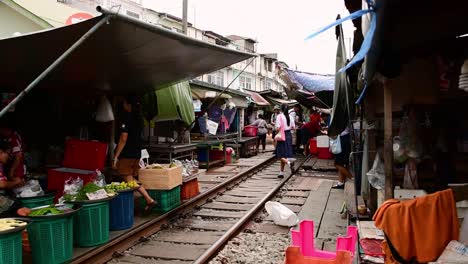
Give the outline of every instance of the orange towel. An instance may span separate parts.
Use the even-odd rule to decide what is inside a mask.
[[[409,261],[414,258],[414,260],[420,263],[424,263],[434,261],[441,255],[448,243],[452,240],[458,240],[459,234],[459,225],[454,197],[451,189],[439,192],[407,201],[389,200],[382,204],[374,216],[374,219],[376,227],[383,230],[390,242],[398,253],[404,260]],[[387,243],[383,247],[387,257],[385,263],[396,263],[391,254]]]

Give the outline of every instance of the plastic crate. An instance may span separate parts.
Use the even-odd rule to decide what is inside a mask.
[[[200,162],[207,162],[208,158],[206,149],[199,149],[197,152],[197,160]]]
[[[181,200],[188,200],[198,195],[200,192],[198,180],[197,178],[194,178],[186,182],[184,182],[181,188]]]
[[[147,190],[148,194],[155,200],[157,204],[153,209],[154,212],[159,213],[165,213],[175,208],[181,204],[181,188],[182,187],[178,186],[170,190]],[[142,196],[141,199],[143,209],[146,205],[146,202]]]
[[[32,208],[49,205],[53,204],[54,197],[55,193],[51,193],[40,197],[22,198],[18,198],[18,199],[21,203],[23,207]]]
[[[132,227],[134,222],[134,190],[128,190],[130,191],[119,192],[119,194],[117,197],[110,201],[110,230],[122,230],[127,229]]]
[[[0,236],[0,263],[5,264],[22,264],[22,231],[17,232],[1,235]]]
[[[245,126],[244,129],[244,134],[249,137],[253,137],[257,136],[258,128],[254,126]]]
[[[50,264],[67,263],[73,258],[73,216],[69,215],[64,217],[49,219],[35,219],[28,227],[28,237],[32,252],[33,263],[38,264]]]
[[[110,222],[109,218],[109,200],[104,202],[100,202],[83,204],[81,209],[74,216],[74,241],[77,246],[82,247],[91,247],[101,245],[107,243],[109,240],[109,232],[110,230],[109,226]]]

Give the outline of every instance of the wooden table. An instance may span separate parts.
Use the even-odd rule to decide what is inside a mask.
[[[257,143],[257,137],[243,137],[238,140],[237,139],[232,143],[227,144],[229,148],[230,147],[234,148],[238,154],[239,158],[246,158],[257,155],[258,154]]]
[[[158,144],[152,144],[145,146],[150,155],[151,162],[170,163],[173,159],[182,160],[188,159],[193,160],[194,156],[194,152],[197,148],[197,144],[177,144],[162,143]]]
[[[193,141],[194,145],[195,143],[199,151],[204,151],[206,155],[206,162],[204,161],[200,161],[199,159],[199,168],[206,168],[208,171],[211,166],[222,164],[223,166],[226,162],[226,145],[225,143],[232,142],[232,139],[222,139],[218,140],[214,140],[198,141]],[[211,160],[210,155],[210,151],[212,146],[217,146],[222,143],[224,143],[223,145],[223,153],[224,158],[221,160]]]

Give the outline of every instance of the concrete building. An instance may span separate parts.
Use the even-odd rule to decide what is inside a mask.
[[[71,24],[78,22],[82,20],[91,18],[96,15],[96,11],[92,12],[82,9],[74,8],[70,6],[63,4],[64,1],[60,0],[33,0],[35,1],[27,0],[10,0],[20,6],[29,12],[40,18],[48,23],[54,27],[58,27]]]
[[[6,38],[21,34],[23,34],[41,30],[53,27],[52,25],[38,16],[19,5],[15,2],[11,0],[4,0],[0,2],[0,38]]]
[[[253,39],[236,35],[224,36],[212,31],[206,31],[199,29],[188,23],[188,36],[227,48],[256,54],[252,62],[250,60],[241,62],[215,72],[198,77],[198,80],[210,83],[224,87],[228,85],[232,82],[230,88],[243,90],[244,89],[258,92],[271,90],[282,93],[285,85],[276,73],[277,54],[261,54],[257,53],[257,41]],[[142,7],[142,0],[36,0],[32,1],[28,0],[14,0],[22,6],[29,10],[54,26],[62,26],[70,22],[70,18],[80,12],[86,14],[90,17],[100,14],[95,10],[98,5],[117,11],[122,14],[156,25],[175,32],[182,33],[182,19],[176,16],[166,13],[162,13],[146,8]]]

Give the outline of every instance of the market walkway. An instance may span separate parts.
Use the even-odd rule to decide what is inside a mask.
[[[225,166],[212,169],[208,171],[204,170],[200,170],[198,177],[201,192],[205,192],[216,185],[236,175],[245,171],[250,168],[262,163],[273,157],[273,145],[268,145],[266,151],[250,158],[243,158],[239,159],[233,164],[229,164]],[[142,208],[138,208],[140,203],[136,200],[140,198],[138,193],[135,193],[135,197],[137,214],[135,216],[133,228],[135,228],[144,224],[158,216],[156,214],[148,216],[141,216],[139,212]],[[99,248],[74,248],[74,257],[75,261],[79,257]],[[110,236],[111,241],[125,235],[130,230],[124,230],[120,231],[111,231]]]

